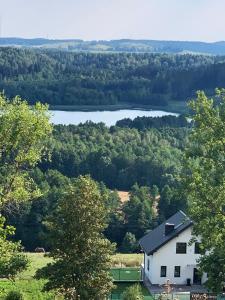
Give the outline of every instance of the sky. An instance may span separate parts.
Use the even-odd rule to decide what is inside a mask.
[[[0,37],[13,37],[36,38],[40,37],[58,39],[108,40],[125,38],[134,39],[180,40],[220,41],[225,39],[225,20],[224,16],[225,8],[225,0],[0,0]]]

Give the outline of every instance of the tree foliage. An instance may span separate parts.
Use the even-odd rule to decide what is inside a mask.
[[[133,253],[136,249],[137,251],[138,245],[135,235],[129,232],[127,232],[124,237],[123,242],[121,248],[124,253]]]
[[[122,296],[122,299],[125,300],[142,300],[144,299],[141,289],[140,285],[136,285],[138,284],[134,285],[133,285],[127,288],[124,292]]]
[[[49,222],[50,237],[53,246],[50,255],[55,261],[37,272],[37,277],[49,279],[45,286],[46,290],[56,289],[63,292],[68,299],[105,299],[112,287],[112,280],[108,273],[110,266],[110,255],[112,254],[113,248],[109,241],[104,238],[103,233],[106,226],[106,199],[100,192],[96,183],[88,177],[78,177],[68,189],[59,204],[55,214]],[[74,298],[70,294],[72,293]]]
[[[9,240],[9,239],[14,233],[15,229],[11,226],[6,226],[5,223],[5,218],[1,216],[0,217],[0,278],[8,278],[6,279],[14,280],[16,275],[20,272],[27,268],[28,264],[28,260],[26,256],[21,252],[22,250],[20,243],[14,243]]]
[[[83,53],[41,50],[21,49],[2,47],[0,51],[0,90],[4,90],[9,98],[19,94],[33,105],[38,99],[52,105],[104,105],[121,103],[157,105],[166,106],[169,100],[185,101],[192,97],[197,89],[202,89],[212,92],[218,86],[223,86],[225,74],[224,69],[224,57],[188,54],[184,55],[133,53],[110,53],[106,54],[96,53]]]
[[[102,124],[89,123],[76,126],[75,125],[65,126],[60,125],[54,126],[53,137],[48,145],[52,152],[51,161],[43,161],[29,174],[37,185],[42,195],[36,200],[30,203],[22,203],[17,211],[12,212],[4,211],[7,221],[17,228],[15,239],[20,240],[28,251],[32,251],[37,247],[43,247],[49,250],[48,237],[44,223],[46,217],[53,212],[64,191],[64,187],[68,185],[71,179],[80,175],[90,174],[92,178],[100,183],[100,189],[108,194],[107,208],[110,208],[107,220],[108,226],[104,232],[109,241],[115,242],[120,251],[126,231],[134,233],[137,239],[154,226],[180,209],[186,209],[184,196],[178,198],[176,194],[178,183],[175,175],[180,173],[182,155],[190,128],[183,127],[178,118],[174,117],[156,121],[143,120],[144,129],[122,127],[114,126],[109,128]],[[136,182],[142,191],[146,191],[146,198],[141,193],[135,193],[138,198],[137,205],[130,209],[134,212],[134,208],[139,211],[134,219],[125,212],[126,202],[123,206],[117,193],[107,190],[111,189],[134,192],[132,188]],[[160,218],[155,219],[149,209],[149,203],[152,208],[152,201],[159,210]],[[148,128],[150,123],[157,127]],[[140,219],[142,228],[138,228]],[[167,187],[169,185],[169,193],[166,193]],[[168,201],[168,195],[172,200]],[[158,128],[159,123],[163,126]],[[178,123],[182,127],[177,127]],[[132,226],[136,226],[135,230]]]
[[[225,281],[225,274],[224,270],[225,262],[224,248],[225,234],[225,139],[225,99],[224,90],[220,90],[215,99],[211,99],[207,98],[204,92],[198,92],[198,96],[196,101],[192,101],[190,105],[194,113],[193,119],[194,125],[190,138],[192,143],[186,152],[186,163],[184,167],[184,176],[183,181],[189,205],[189,209],[190,215],[194,222],[194,234],[202,237],[201,246],[206,253],[199,262],[202,270],[208,273],[208,286],[215,291],[221,291],[223,285]]]
[[[38,195],[38,192],[32,179],[29,177],[28,170],[36,166],[46,154],[46,147],[45,142],[51,133],[52,127],[49,121],[49,116],[47,112],[47,106],[38,103],[32,108],[28,106],[27,102],[18,97],[17,97],[10,101],[3,96],[5,95],[0,95],[0,169],[0,209],[6,203],[20,201],[24,201]]]
[[[132,233],[139,240],[146,232],[152,228],[153,221],[154,217],[154,213],[152,208],[153,206],[153,199],[151,195],[148,187],[139,187],[136,183],[132,188],[129,201],[124,205],[123,210],[125,217],[126,231]]]
[[[39,195],[37,187],[29,175],[29,169],[34,167],[38,164],[45,153],[45,140],[51,132],[52,127],[49,122],[49,117],[47,114],[47,107],[38,102],[33,108],[29,107],[27,103],[18,97],[11,100],[6,99],[4,95],[0,95],[0,213],[13,210],[17,202],[25,201]],[[15,233],[14,228],[5,224],[5,218],[0,214],[0,277],[14,279],[17,274],[27,267],[28,261],[25,255],[21,252],[23,247],[18,243],[14,243],[8,239]]]

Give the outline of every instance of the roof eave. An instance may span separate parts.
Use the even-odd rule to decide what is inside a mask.
[[[151,251],[147,253],[142,247],[142,249],[148,256],[153,254],[166,244],[173,239],[178,236],[184,231],[193,225],[193,224],[192,220],[191,223],[190,223],[181,230],[175,235],[171,236],[171,238],[167,240]]]

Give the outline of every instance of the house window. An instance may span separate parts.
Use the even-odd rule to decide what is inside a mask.
[[[167,267],[165,266],[161,266],[160,278],[161,277],[166,277],[167,269]]]
[[[150,264],[150,260],[148,258],[147,263],[147,269],[149,272]]]
[[[187,248],[187,243],[176,243],[176,253],[179,254],[186,254]]]
[[[181,267],[179,266],[175,266],[174,269],[174,277],[180,277],[180,271]]]
[[[201,251],[200,244],[201,243],[197,242],[195,244],[195,254],[201,254]]]

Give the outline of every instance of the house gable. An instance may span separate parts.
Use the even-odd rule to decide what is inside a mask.
[[[139,242],[139,243],[141,247],[147,255],[151,255],[152,254],[170,241],[176,237],[184,231],[193,225],[193,223],[184,212],[180,211],[178,212],[156,228],[143,237]],[[169,224],[171,228],[173,224],[173,227],[171,231],[171,229],[167,232],[165,231],[166,227],[169,227]]]

